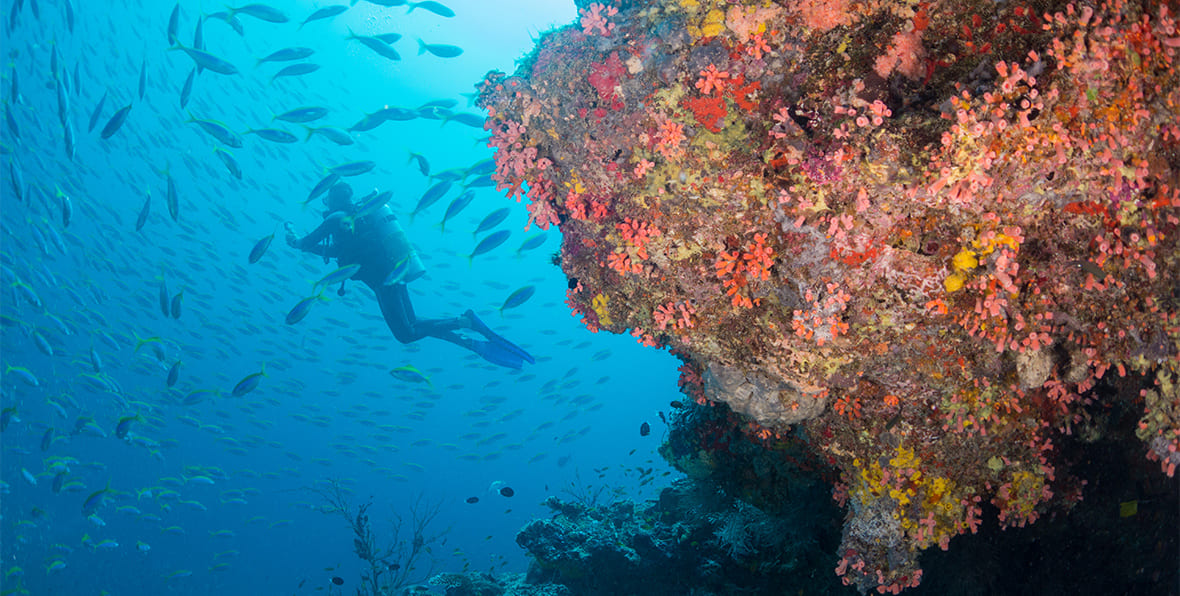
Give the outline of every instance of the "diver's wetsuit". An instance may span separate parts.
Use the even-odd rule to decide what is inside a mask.
[[[402,343],[412,343],[424,337],[435,337],[472,350],[472,340],[455,332],[469,326],[462,316],[448,319],[419,319],[415,316],[406,285],[425,273],[413,249],[389,207],[385,206],[376,212],[357,220],[350,231],[347,221],[349,214],[344,211],[335,211],[326,215],[323,222],[312,232],[295,242],[295,246],[301,250],[337,260],[338,267],[359,264],[361,268],[351,277],[364,283],[375,293],[385,322],[397,340]],[[395,283],[385,285],[386,278],[405,259],[411,259],[402,278]]]

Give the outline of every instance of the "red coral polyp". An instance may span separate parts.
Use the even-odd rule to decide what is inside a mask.
[[[739,108],[748,112],[752,112],[758,107],[758,103],[751,98],[761,87],[761,83],[757,81],[746,83],[743,75],[739,75],[731,80],[729,85],[726,90],[727,94],[731,97]]]
[[[616,51],[612,53],[604,62],[592,65],[588,81],[597,92],[601,100],[610,104],[613,109],[622,109],[622,105],[616,91],[621,79],[627,75],[627,71]]]
[[[683,100],[682,105],[692,112],[698,123],[711,132],[718,133],[722,129],[721,125],[728,113],[724,99],[719,97],[703,97],[701,98],[687,98]]]

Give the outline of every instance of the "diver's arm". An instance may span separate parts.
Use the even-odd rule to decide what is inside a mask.
[[[314,230],[302,238],[298,238],[294,233],[289,230],[286,238],[289,245],[300,250],[323,256],[335,256],[330,253],[330,248],[324,245],[323,240],[338,231],[342,220],[346,215],[342,212],[334,212],[325,218],[323,222]]]
[[[328,254],[329,250],[329,246],[322,243],[311,245],[306,248],[298,247],[302,251],[321,256],[334,256]]]

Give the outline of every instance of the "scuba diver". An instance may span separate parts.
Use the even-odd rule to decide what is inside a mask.
[[[408,344],[425,337],[438,338],[470,350],[493,364],[519,370],[525,362],[532,364],[536,361],[529,353],[494,332],[469,309],[460,316],[447,319],[419,319],[415,315],[406,285],[425,274],[425,268],[392,211],[376,192],[365,198],[359,206],[352,202],[353,191],[348,184],[342,182],[334,185],[328,192],[323,222],[312,232],[301,238],[294,233],[290,222],[285,223],[287,244],[293,248],[323,256],[326,264],[330,258],[335,258],[339,267],[354,265],[360,266],[351,278],[365,283],[375,294],[386,324],[399,342]],[[474,331],[484,339],[479,339],[460,334],[460,330]]]

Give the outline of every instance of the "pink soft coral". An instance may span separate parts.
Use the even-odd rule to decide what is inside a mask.
[[[794,8],[806,26],[821,31],[826,31],[836,27],[850,25],[853,20],[853,15],[849,12],[849,0],[798,0],[795,4]]]
[[[609,7],[597,2],[590,5],[588,9],[580,9],[581,18],[579,23],[582,27],[583,31],[586,35],[593,35],[596,30],[603,36],[609,36],[615,27],[614,23],[608,23],[605,17],[617,15],[618,11],[615,7]]]
[[[895,70],[911,80],[919,80],[925,73],[924,66],[926,53],[921,41],[921,31],[912,31],[910,32],[898,32],[892,39],[886,52],[877,58],[874,65],[874,71],[883,78],[887,78],[891,72]]]
[[[725,79],[729,79],[729,73],[726,71],[720,71],[715,65],[711,64],[704,70],[700,71],[700,79],[694,84],[703,94],[708,95],[711,91],[716,90],[720,91],[724,89]]]

